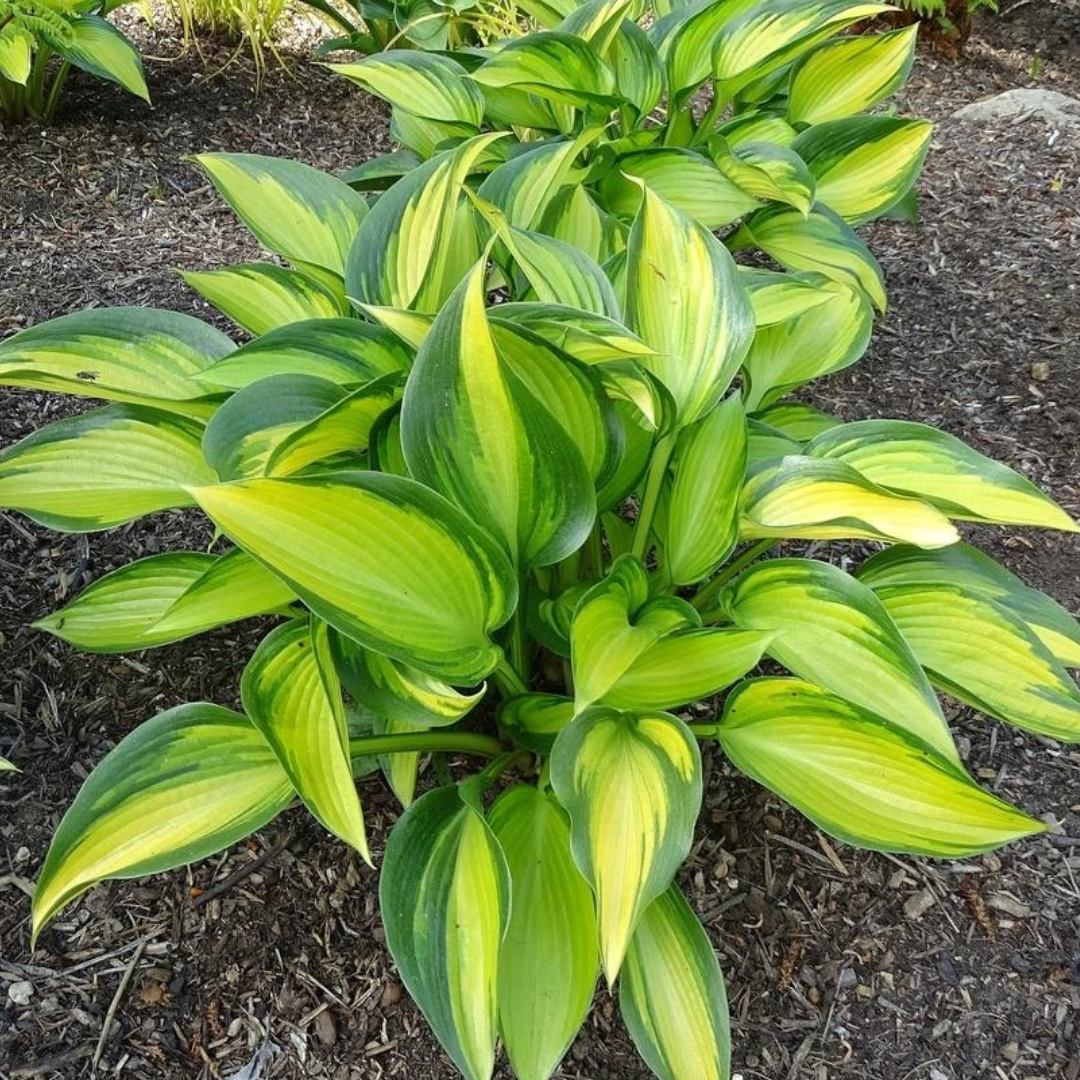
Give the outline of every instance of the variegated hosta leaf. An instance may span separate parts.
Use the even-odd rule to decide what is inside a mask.
[[[887,302],[881,268],[864,243],[840,217],[820,205],[805,218],[799,211],[785,208],[770,208],[758,211],[743,222],[735,239],[736,246],[744,246],[747,239],[789,270],[816,271],[832,280],[863,292],[880,311],[885,312]]]
[[[694,4],[670,3],[671,10],[649,28],[649,36],[666,63],[668,89],[674,106],[679,107],[712,73],[712,49],[722,25],[751,6],[751,0],[712,0],[712,2]]]
[[[797,443],[805,443],[826,431],[838,425],[839,421],[833,417],[814,407],[801,402],[788,400],[780,402],[754,414],[755,419],[779,431]]]
[[[809,456],[845,462],[879,486],[927,500],[955,518],[1006,524],[1028,525],[1077,532],[1080,528],[1067,513],[1019,473],[983,455],[955,437],[930,426],[909,421],[869,420],[836,426],[816,437],[805,450]]]
[[[575,711],[573,699],[553,694],[529,693],[505,700],[499,707],[498,717],[500,728],[504,729],[517,745],[541,755],[550,755],[557,734],[572,721]]]
[[[665,84],[665,72],[663,63],[656,48],[645,31],[635,22],[627,18],[621,24],[607,55],[607,59],[613,69],[617,95],[631,106],[637,119],[648,117],[662,100]]]
[[[708,230],[715,230],[740,218],[761,205],[754,196],[734,183],[707,157],[689,149],[662,147],[621,156],[602,179],[599,189],[605,208],[623,218],[633,217],[641,205],[644,185],[667,203]]]
[[[551,795],[526,785],[516,785],[500,796],[490,811],[490,826],[506,858],[510,879],[510,919],[499,955],[498,996],[500,1032],[515,1075],[522,1080],[547,1080],[558,1066],[586,1016],[592,1000],[599,967],[594,901],[589,887],[574,864],[570,849],[570,831],[566,814]]]
[[[213,472],[201,454],[199,424],[176,415],[135,405],[115,404],[52,423],[0,453],[0,508],[16,509],[55,531],[88,532],[109,528],[159,510],[193,505],[185,487],[213,482]]]
[[[0,343],[0,384],[68,393],[102,399],[151,404],[160,409],[196,416],[207,416],[214,404],[200,401],[211,390],[192,379],[235,349],[231,340],[215,328],[185,314],[157,309],[123,307],[88,310],[71,314],[25,329]]]
[[[738,396],[733,395],[699,420],[683,430],[676,448],[673,482],[668,506],[664,561],[665,571],[675,585],[689,585],[704,579],[731,553],[739,537],[739,500],[746,468],[747,432],[744,412]]]
[[[347,314],[332,292],[304,273],[271,263],[250,263],[206,271],[182,271],[185,282],[241,328],[253,335],[260,335],[280,327],[303,320],[335,318]]]
[[[405,391],[402,413],[402,443],[412,475],[447,496],[503,542],[513,561],[530,567],[561,561],[584,542],[596,516],[593,484],[583,457],[555,418],[497,353],[484,308],[484,263],[479,261],[441,311],[418,354]]]
[[[489,1080],[498,1032],[498,957],[510,914],[510,880],[503,852],[481,814],[452,785],[428,793],[415,802],[397,822],[388,840],[380,880],[380,906],[388,947],[407,990],[420,1007],[436,1036],[467,1080]]]
[[[344,387],[358,387],[384,375],[407,370],[412,361],[413,352],[390,330],[354,319],[308,319],[280,327],[259,337],[205,368],[196,377],[208,390],[216,388],[239,390],[254,382],[274,375],[304,375],[324,379]]]
[[[317,619],[298,619],[275,628],[260,644],[244,670],[241,685],[243,705],[254,726],[261,732],[309,810],[328,830],[358,850],[366,862],[371,862],[360,804],[352,774],[347,727],[339,682],[330,657],[327,625]]]
[[[19,86],[25,86],[30,76],[33,52],[36,48],[36,38],[27,30],[10,22],[0,32],[0,75]]]
[[[802,445],[790,438],[781,431],[753,418],[747,418],[747,467],[750,472],[756,472],[760,466],[775,464],[776,460],[791,455],[802,454]]]
[[[837,282],[821,279],[815,290],[821,301],[786,319],[767,326],[759,325],[752,344],[743,362],[745,399],[748,410],[755,411],[775,401],[803,384],[821,376],[850,366],[863,355],[869,343],[873,326],[872,308],[862,292]]]
[[[604,697],[643,653],[658,640],[676,630],[700,626],[700,617],[690,605],[677,597],[661,595],[650,599],[648,575],[639,559],[628,555],[616,560],[606,577],[582,596],[575,611],[571,628],[572,662],[577,711]]]
[[[148,103],[150,99],[145,80],[141,57],[137,48],[123,33],[99,15],[87,13],[76,16],[69,21],[70,38],[65,39],[50,35],[49,42],[51,47],[65,62],[120,85]]]
[[[933,584],[881,586],[874,590],[933,682],[942,690],[984,712],[1018,726],[1066,742],[1080,742],[1080,691],[1071,677],[1025,622],[1001,603],[950,584]]]
[[[481,681],[498,663],[502,654],[488,636],[508,619],[517,602],[516,578],[502,550],[473,522],[435,492],[410,479],[371,472],[350,471],[302,478],[249,480],[199,488],[191,494],[223,531],[287,582],[310,609],[346,636],[435,676],[466,686]]]
[[[399,50],[393,49],[365,57],[357,63],[327,65],[332,71],[356,83],[390,104],[429,120],[464,123],[479,131],[483,119],[484,99],[476,85],[467,78],[466,68],[450,57],[412,49]]]
[[[625,248],[625,225],[601,207],[585,187],[575,184],[566,187],[553,198],[545,210],[539,226],[540,232],[576,247],[597,263],[603,264]]]
[[[893,586],[950,585],[972,594],[994,600],[1024,621],[1061,664],[1069,667],[1080,668],[1080,625],[1072,615],[1048,595],[1028,586],[989,556],[964,542],[931,552],[905,546],[895,546],[879,553],[863,564],[857,574],[860,581],[874,589]]]
[[[894,493],[873,483],[850,465],[840,461],[789,454],[778,462],[765,463],[748,480],[743,489],[741,538],[868,539],[912,543],[925,548],[946,547],[960,537],[949,519],[930,504]]]
[[[404,147],[425,161],[464,140],[475,136],[476,130],[471,124],[437,121],[426,119],[396,107],[391,110],[390,131],[391,141]],[[408,169],[401,175],[408,175]]]
[[[1046,826],[979,788],[960,766],[897,725],[811,684],[791,679],[761,679],[748,682],[728,698],[718,736],[723,749],[736,767],[784,798],[829,834],[860,847],[950,858],[969,856],[1044,830]]]
[[[553,28],[557,31],[574,35],[591,44],[598,55],[606,56],[620,27],[625,21],[634,17],[639,6],[638,0],[586,0],[571,11]]]
[[[435,317],[434,313],[425,313],[403,309],[366,304],[360,304],[363,311],[383,328],[391,333],[413,353],[420,347],[433,325]]]
[[[632,361],[651,352],[650,348],[622,324],[609,317],[557,304],[527,302],[500,304],[490,312],[489,318],[493,328],[508,322],[527,329],[578,361],[588,364],[599,364],[609,361]]]
[[[673,884],[644,910],[628,949],[619,992],[620,1011],[641,1056],[660,1080],[729,1080],[731,1046],[727,998],[722,974],[710,940],[677,885]]]
[[[918,28],[916,24],[883,34],[867,34],[842,37],[822,45],[801,59],[792,74],[787,106],[787,118],[793,123],[814,125],[864,112],[893,94],[906,80],[914,59]]]
[[[206,153],[192,158],[208,175],[219,192],[260,242],[269,250],[295,263],[306,263],[343,276],[349,249],[368,211],[364,198],[337,178],[299,162],[253,154]]]
[[[473,164],[490,145],[505,134],[497,132],[474,137],[452,150],[438,155],[410,173],[383,194],[363,224],[351,248],[346,274],[348,297],[363,304],[433,313],[439,310],[480,253],[472,213],[463,201],[462,185]]]
[[[701,628],[680,631],[657,640],[642,653],[604,696],[603,703],[618,708],[633,710],[671,709],[710,697],[745,675],[760,662],[773,636],[771,631]]]
[[[740,280],[749,293],[758,329],[790,320],[808,310],[830,300],[830,292],[818,286],[828,280],[819,275],[778,272],[755,267],[739,266]]]
[[[94,884],[106,878],[137,878],[196,861],[230,846],[268,823],[294,798],[290,781],[261,735],[243,715],[206,703],[191,703],[165,711],[132,731],[93,770],[57,828],[38,879],[33,900],[33,937],[62,909]]]
[[[749,347],[754,331],[753,311],[730,255],[712,234],[645,188],[643,201],[631,231],[627,251],[626,305],[628,326],[657,352],[639,361],[673,394],[680,428],[706,414],[723,396]]]
[[[960,761],[936,697],[915,655],[875,593],[835,566],[814,560],[785,558],[765,561],[746,570],[724,593],[723,604],[736,626],[774,632],[766,652],[798,676],[811,681],[892,722],[955,763]]]
[[[763,142],[786,147],[793,143],[798,133],[785,119],[768,110],[747,110],[741,112],[716,128],[718,134],[723,137],[733,149],[750,143]]]
[[[669,886],[676,870],[690,851],[694,824],[700,807],[702,787],[700,755],[694,737],[680,719],[665,713],[634,714],[600,706],[589,709],[559,733],[551,755],[551,779],[557,797],[570,814],[573,858],[595,893],[601,958],[609,986],[614,984],[635,927],[647,906]]]
[[[404,147],[370,158],[340,174],[340,179],[359,191],[383,191],[407,173],[422,164],[422,158],[413,150]]]
[[[816,124],[802,133],[791,146],[805,161],[816,182],[816,198],[852,225],[858,225],[879,216],[893,205],[912,187],[923,165],[933,128],[929,121],[885,116],[859,116]]]
[[[744,141],[733,148],[722,136],[715,136],[709,143],[709,150],[716,165],[733,184],[758,199],[785,203],[805,214],[811,209],[815,198],[815,178],[794,147],[790,148],[773,143]]]

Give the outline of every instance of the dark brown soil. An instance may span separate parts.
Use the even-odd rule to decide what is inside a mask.
[[[131,963],[136,965],[102,1045],[101,1069],[130,1078],[230,1077],[263,1050],[263,1077],[446,1080],[455,1075],[396,979],[379,931],[374,872],[294,810],[247,844],[182,872],[97,887],[28,950],[28,896],[53,828],[87,772],[124,733],[159,709],[198,697],[234,705],[239,670],[259,634],[251,624],[130,658],[85,657],[28,631],[25,625],[113,567],[146,553],[205,542],[204,528],[180,513],[85,538],[56,536],[11,515],[0,515],[0,750],[25,770],[0,779],[0,1079],[88,1077],[109,1008]],[[952,709],[968,765],[987,787],[1060,824],[1050,835],[962,865],[895,859],[827,843],[805,821],[708,752],[706,808],[683,882],[721,952],[734,1012],[735,1068],[747,1080],[1078,1080],[1080,1058],[1080,753]],[[1030,475],[1080,515],[1080,135],[1032,121],[990,129],[949,119],[959,104],[1030,81],[1036,52],[1040,86],[1080,94],[1080,6],[1033,0],[1002,20],[979,19],[965,60],[952,65],[928,54],[918,66],[904,107],[941,121],[923,186],[923,218],[918,228],[879,223],[868,236],[888,275],[891,309],[862,364],[822,386],[817,402],[847,418],[888,415],[934,422]],[[356,91],[312,68],[269,74],[260,98],[250,97],[251,70],[240,60],[210,82],[194,59],[151,66],[152,113],[101,82],[77,79],[55,126],[0,135],[0,334],[89,304],[148,304],[208,314],[172,271],[178,266],[213,266],[255,256],[256,248],[181,155],[209,148],[277,153],[336,170],[369,156],[385,139],[385,117]],[[977,540],[1075,611],[1080,611],[1080,540],[982,529]],[[559,1075],[577,1080],[637,1080],[646,1076],[605,992]],[[0,446],[74,407],[60,399],[0,390]],[[362,788],[376,853],[393,819],[393,804],[377,781]],[[193,897],[266,854],[254,871],[205,904]]]

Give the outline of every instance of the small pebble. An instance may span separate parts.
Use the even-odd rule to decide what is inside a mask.
[[[7,994],[10,1001],[17,1006],[25,1006],[29,1004],[34,992],[34,987],[30,982],[25,980],[12,983],[8,986]]]

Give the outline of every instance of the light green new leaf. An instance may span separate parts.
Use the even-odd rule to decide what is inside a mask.
[[[89,532],[108,528],[163,509],[193,505],[185,487],[213,482],[213,473],[200,451],[201,428],[192,421],[167,413],[134,405],[116,404],[84,413],[50,424],[8,448],[0,457],[0,508],[16,509],[52,529],[65,532]]]
[[[484,99],[476,85],[467,78],[466,68],[450,57],[412,49],[401,50],[393,49],[365,57],[357,63],[326,65],[335,73],[343,76],[396,107],[404,109],[422,118],[437,121],[466,123],[478,131],[484,116]]]
[[[405,389],[401,423],[403,449],[412,475],[448,497],[503,542],[513,561],[530,567],[560,561],[584,543],[596,515],[592,480],[582,455],[546,407],[536,399],[519,376],[499,358],[484,309],[484,262],[476,265],[439,314],[419,352]]]
[[[30,75],[32,56],[35,46],[35,39],[29,31],[10,22],[0,33],[0,75],[18,85],[25,86]]]
[[[759,679],[743,684],[727,701],[718,736],[725,753],[740,770],[778,794],[831,835],[860,847],[948,858],[973,855],[1044,830],[1045,826],[979,788],[959,766],[898,726],[808,683],[790,679]]]
[[[793,454],[758,468],[743,487],[741,538],[868,539],[910,543],[926,548],[942,548],[958,541],[959,533],[943,513],[928,503],[894,493],[873,483],[850,465],[840,461]]]
[[[723,396],[749,347],[754,331],[754,314],[731,257],[712,233],[663,201],[646,187],[643,201],[632,228],[627,249],[626,304],[628,326],[657,352],[639,362],[654,374],[673,396],[682,428],[708,412]]]
[[[51,39],[50,43],[54,51],[67,62],[94,75],[116,83],[131,93],[149,103],[150,97],[145,80],[141,56],[138,50],[127,37],[104,19],[95,14],[85,14],[69,21],[70,40]]]
[[[898,725],[951,761],[960,761],[936,697],[915,655],[873,591],[833,565],[809,559],[772,559],[754,565],[728,586],[722,602],[736,626],[776,633],[767,648],[768,654],[793,672]]]
[[[348,734],[340,687],[330,659],[326,624],[318,620],[298,619],[275,628],[259,645],[244,670],[240,686],[244,708],[253,725],[261,732],[309,810],[327,829],[358,850],[367,863],[370,859],[362,814],[351,769]]]
[[[636,715],[601,706],[587,710],[559,733],[551,755],[551,781],[558,799],[570,814],[573,858],[595,893],[601,958],[609,986],[614,984],[635,927],[647,906],[668,887],[679,865],[689,853],[702,790],[700,755],[695,738],[681,721],[666,713]]]
[[[830,300],[830,292],[820,286],[828,280],[818,275],[777,272],[755,267],[739,266],[740,280],[749,293],[758,329],[790,320],[808,310]]]
[[[865,112],[894,93],[906,80],[913,63],[919,23],[889,33],[846,36],[822,45],[801,59],[792,74],[787,105],[787,117],[793,123],[813,125]]]
[[[483,817],[453,786],[431,791],[414,803],[397,822],[388,840],[380,881],[380,907],[388,945],[402,980],[444,1048],[468,1080],[489,1080],[498,1033],[498,957],[510,914],[510,880],[504,855]]]
[[[657,641],[676,630],[700,626],[700,617],[690,605],[677,597],[660,595],[650,599],[648,575],[640,560],[630,554],[616,559],[606,578],[596,584],[581,597],[575,610],[571,627],[572,660],[577,712],[603,698],[640,657]]]
[[[343,276],[349,249],[367,213],[367,204],[361,195],[337,178],[299,162],[253,154],[208,153],[194,156],[193,160],[205,170],[219,192],[259,241],[269,250],[293,262],[308,263]]]
[[[16,772],[20,771],[17,765],[0,756],[0,772],[14,771]]]
[[[236,843],[272,820],[295,796],[287,776],[263,738],[244,716],[209,703],[191,703],[161,713],[126,736],[90,774],[57,829],[37,881],[33,902],[33,937],[66,905],[103,878],[138,878],[194,862]]]
[[[844,462],[879,486],[921,498],[936,505],[952,517],[967,520],[1035,526],[1077,532],[1080,528],[1072,518],[1024,476],[981,454],[957,438],[927,425],[907,421],[869,420],[836,426],[816,437],[805,449],[808,456]]]
[[[1080,691],[1071,677],[1024,621],[999,602],[946,583],[880,586],[875,591],[934,684],[940,689],[986,713],[1026,729],[1066,742],[1080,742]]]
[[[407,370],[412,361],[413,352],[390,330],[351,318],[306,320],[279,327],[236,350],[193,376],[207,388],[239,390],[253,382],[275,375],[306,375],[328,380],[343,387],[359,387],[384,375]]]
[[[723,977],[712,944],[678,886],[674,883],[643,912],[628,949],[619,992],[620,1012],[641,1056],[660,1080],[729,1080],[731,1046],[727,1000]]]
[[[747,461],[747,429],[742,405],[737,395],[733,395],[681,433],[675,454],[675,474],[668,505],[664,560],[666,573],[675,585],[689,585],[704,579],[731,553],[739,537],[739,502]]]
[[[569,724],[574,717],[575,709],[573,699],[553,694],[528,693],[504,700],[499,706],[498,717],[500,728],[506,731],[516,744],[537,754],[549,755],[559,732]]]
[[[412,480],[378,473],[352,471],[301,478],[253,480],[203,487],[192,494],[224,533],[286,581],[310,609],[346,636],[435,676],[463,685],[479,682],[496,666],[502,655],[488,635],[508,619],[516,603],[516,580],[507,558],[485,532],[435,492]]]
[[[518,784],[501,795],[490,811],[490,826],[506,858],[510,879],[510,919],[499,955],[498,999],[500,1032],[515,1075],[521,1080],[547,1080],[557,1067],[589,1011],[599,968],[594,902],[589,887],[574,864],[570,849],[570,831],[565,812],[549,794]]]
[[[150,404],[165,410],[193,415],[208,415],[214,404],[201,401],[211,390],[193,379],[235,350],[231,340],[215,328],[185,314],[165,310],[131,307],[84,310],[39,324],[0,342],[0,384],[67,393],[96,398]]]
[[[879,553],[863,564],[857,572],[859,580],[873,588],[893,586],[949,584],[970,593],[996,601],[1025,622],[1061,663],[1068,667],[1080,668],[1080,625],[1068,611],[1046,594],[1028,586],[989,556],[966,543],[958,543],[942,550],[929,552],[906,546],[895,546]]]
[[[254,336],[303,320],[336,318],[346,313],[332,292],[301,271],[266,262],[236,265],[208,271],[182,271],[185,282],[241,328]]]

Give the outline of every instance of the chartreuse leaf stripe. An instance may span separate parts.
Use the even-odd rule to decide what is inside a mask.
[[[130,733],[103,759],[83,785],[56,832],[37,881],[32,905],[34,938],[61,909],[97,882],[107,878],[136,878],[200,860],[239,841],[274,818],[294,797],[292,785],[266,742],[245,717],[215,705],[194,702],[163,712]]]
[[[702,785],[700,756],[695,738],[683,722],[666,713],[631,714],[600,706],[588,710],[558,733],[550,760],[552,786],[571,819],[572,852],[577,866],[593,888],[597,907],[597,925],[603,966],[609,986],[614,984],[634,930],[645,908],[666,889],[691,847],[694,822],[700,808]]]
[[[807,310],[830,300],[830,293],[818,286],[826,279],[807,274],[798,275],[767,270],[760,268],[739,266],[740,281],[749,292],[758,331],[763,327],[785,322]]]
[[[114,404],[50,424],[7,449],[0,457],[0,508],[12,508],[57,531],[86,532],[109,528],[161,509],[193,505],[185,487],[213,482],[213,471],[203,458],[200,447],[201,429],[196,423],[175,415],[134,405]]]
[[[208,175],[219,192],[259,241],[269,250],[291,261],[308,263],[339,275],[343,275],[349,249],[367,213],[367,204],[361,195],[336,178],[299,162],[253,154],[205,153],[192,158]]]
[[[0,32],[0,75],[19,85],[26,86],[31,70],[32,53],[36,46],[35,38],[29,31],[17,26],[12,22],[5,26],[4,30]]]
[[[368,863],[370,858],[361,809],[352,774],[348,733],[339,683],[329,655],[326,624],[316,619],[297,619],[276,628],[260,644],[244,670],[240,686],[244,708],[254,726],[262,733],[309,810],[327,829],[358,850]]]
[[[784,798],[829,834],[859,847],[947,858],[970,856],[1044,830],[1046,826],[979,788],[960,766],[901,728],[816,686],[794,679],[759,679],[745,683],[729,697],[717,733],[723,749],[736,767]]]
[[[503,851],[482,816],[453,786],[431,791],[412,804],[396,824],[388,841],[380,879],[380,905],[387,943],[403,982],[445,1049],[468,1080],[489,1080],[498,1033],[497,992],[498,958],[510,914],[511,884]]]
[[[831,564],[807,559],[777,559],[760,562],[740,575],[724,592],[722,602],[736,626],[775,633],[765,651],[789,670],[893,722],[953,762],[960,761],[936,697],[914,653],[874,592]]]
[[[592,892],[574,864],[570,849],[570,828],[566,814],[551,795],[526,785],[516,785],[498,798],[490,812],[490,826],[506,858],[510,879],[510,920],[499,952],[498,1005],[501,1035],[515,1075],[521,1080],[547,1080],[558,1066],[586,1016],[591,1003],[599,968],[595,910]]]
[[[488,635],[508,619],[517,601],[516,578],[503,552],[478,526],[439,495],[411,479],[370,472],[349,471],[301,478],[252,480],[202,487],[191,493],[218,526],[238,544],[280,576],[314,612],[346,636],[437,677],[467,686],[479,682],[499,663],[501,652]]]
[[[150,404],[164,410],[203,416],[212,410],[212,404],[199,402],[210,390],[193,379],[235,349],[232,341],[218,330],[190,316],[175,312],[148,308],[120,307],[85,311],[63,316],[22,331],[0,343],[0,384],[69,393],[94,398]]]
[[[879,486],[923,498],[955,518],[1006,524],[1028,525],[1077,532],[1080,528],[1068,514],[1019,473],[983,455],[955,437],[930,426],[908,421],[870,420],[836,426],[816,437],[805,450],[809,456],[843,461]]]
[[[774,537],[817,539],[873,539],[913,543],[926,548],[941,548],[959,539],[955,528],[939,509],[918,500],[898,495],[874,484],[860,472],[843,462],[790,454],[779,461],[764,465],[751,476],[743,490],[741,534],[743,539]]]
[[[1067,667],[1080,667],[1080,625],[1069,612],[1049,596],[1027,585],[988,555],[965,543],[958,543],[942,550],[930,552],[902,545],[886,549],[865,562],[856,574],[859,580],[874,589],[896,585],[924,585],[947,584],[995,601],[1023,620],[1058,660]]]
[[[651,349],[621,323],[605,316],[558,304],[545,304],[537,302],[519,303],[512,302],[499,305],[491,310],[489,318],[496,333],[499,325],[508,322],[531,331],[573,358],[587,364],[599,364],[607,361],[632,360],[650,353]]]
[[[619,990],[620,1011],[641,1056],[660,1080],[729,1080],[731,1047],[726,990],[715,952],[705,932],[678,886],[674,883],[644,910],[628,949]]]
[[[863,112],[887,98],[905,82],[913,62],[918,31],[918,23],[885,34],[866,34],[840,38],[822,45],[804,57],[792,71],[786,115],[792,123],[813,125]]]
[[[754,313],[730,255],[708,229],[696,223],[645,187],[643,200],[630,233],[627,252],[626,283],[627,321],[630,329],[657,352],[640,360],[670,392],[677,408],[679,426],[685,426],[709,411],[722,397],[747,352],[754,333]],[[656,272],[659,265],[667,268],[663,275]]]
[[[747,193],[759,199],[785,203],[805,214],[809,212],[815,197],[815,178],[795,149],[773,143],[751,142],[732,148],[722,136],[717,136],[709,141],[710,152],[717,166],[731,182]]]
[[[206,271],[182,271],[184,281],[241,328],[253,335],[260,335],[280,327],[303,320],[339,317],[345,313],[335,296],[316,281],[300,271],[270,263],[250,263]]]
[[[584,543],[596,515],[592,479],[583,457],[557,420],[530,392],[522,379],[499,358],[484,309],[484,261],[475,265],[436,318],[419,351],[405,390],[401,416],[402,446],[412,475],[445,495],[502,541],[514,562],[527,566],[545,565],[561,560]]]
[[[932,584],[880,586],[876,593],[934,683],[942,690],[995,717],[1064,742],[1080,742],[1080,689],[1030,627],[999,602],[944,583]]]

